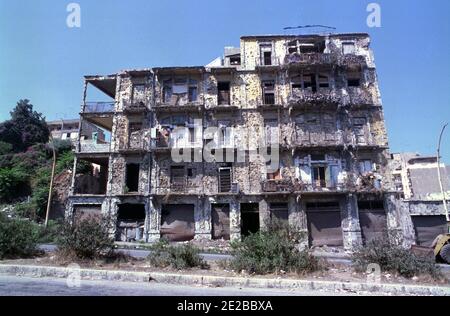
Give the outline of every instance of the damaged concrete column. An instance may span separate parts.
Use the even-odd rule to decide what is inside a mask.
[[[212,238],[211,233],[211,204],[209,200],[201,198],[198,198],[195,207],[194,211],[195,227],[195,239],[206,239],[210,240]]]
[[[266,199],[262,199],[259,203],[259,213],[260,229],[263,230],[267,229],[267,224],[269,223],[270,219],[270,214],[269,205]]]
[[[341,213],[342,225],[343,237],[344,249],[347,251],[351,251],[358,247],[362,245],[362,237],[360,224],[359,220],[357,199],[356,195],[352,194],[348,194],[342,199],[341,204]]]
[[[150,197],[148,201],[147,211],[147,215],[149,219],[147,220],[149,227],[148,226],[147,236],[148,242],[152,242],[157,241],[160,239],[160,234],[161,212],[161,208],[159,204],[157,203],[153,197]]]
[[[115,238],[117,227],[118,206],[120,203],[120,199],[118,198],[110,197],[106,197],[103,201],[101,208],[102,215],[110,219],[111,221],[110,233],[111,237],[115,239]]]
[[[230,238],[232,241],[241,239],[241,235],[240,216],[240,203],[235,199],[233,199],[230,203]]]
[[[384,193],[384,207],[386,211],[387,219],[387,225],[388,233],[390,241],[397,245],[405,245],[405,243],[411,243],[411,239],[415,241],[415,237],[408,236],[408,242],[403,235],[403,230],[400,225],[399,218],[403,217],[405,221],[408,221],[407,217],[409,217],[409,221],[411,221],[409,214],[406,216],[401,216],[405,211],[407,212],[409,210],[403,208],[402,204],[405,204],[397,197],[397,193]],[[412,221],[409,226],[412,227]]]
[[[288,206],[289,226],[295,228],[299,233],[304,234],[304,238],[300,244],[300,248],[308,248],[309,244],[308,243],[308,236],[307,221],[305,208],[305,204],[300,198],[300,196],[290,196],[288,202]]]

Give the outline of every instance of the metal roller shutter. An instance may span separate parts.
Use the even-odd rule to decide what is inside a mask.
[[[323,246],[343,246],[343,239],[340,209],[338,203],[307,203],[307,217],[309,236],[310,246],[314,246],[318,247]]]

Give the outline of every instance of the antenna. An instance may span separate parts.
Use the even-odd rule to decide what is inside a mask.
[[[292,26],[288,26],[283,28],[283,29],[285,32],[289,30],[302,30],[309,29],[307,30],[314,29],[319,29],[310,33],[326,33],[326,30],[329,30],[329,33],[333,33],[331,32],[337,29],[335,27],[317,24],[315,25],[310,25]]]

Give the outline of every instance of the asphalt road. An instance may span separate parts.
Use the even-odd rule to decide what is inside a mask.
[[[357,293],[333,293],[318,291],[306,291],[292,290],[270,289],[234,288],[217,288],[194,286],[184,286],[155,283],[140,283],[124,282],[102,281],[88,281],[82,280],[79,287],[68,287],[66,279],[48,278],[33,278],[12,276],[0,275],[0,296],[302,296],[347,295],[357,295]]]

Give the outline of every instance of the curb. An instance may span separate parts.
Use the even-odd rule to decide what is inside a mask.
[[[380,294],[405,295],[417,295],[450,296],[450,287],[445,287],[414,285],[348,282],[297,280],[293,279],[277,279],[253,277],[228,277],[205,275],[196,275],[169,273],[102,270],[86,269],[80,269],[79,274],[82,280],[98,280],[132,282],[139,282],[143,283],[152,282],[185,285],[195,285],[219,287],[236,287],[259,288],[309,290],[335,292],[368,292]],[[70,276],[74,273],[73,269],[61,267],[16,265],[0,264],[0,274],[39,278],[44,277],[66,278]]]

